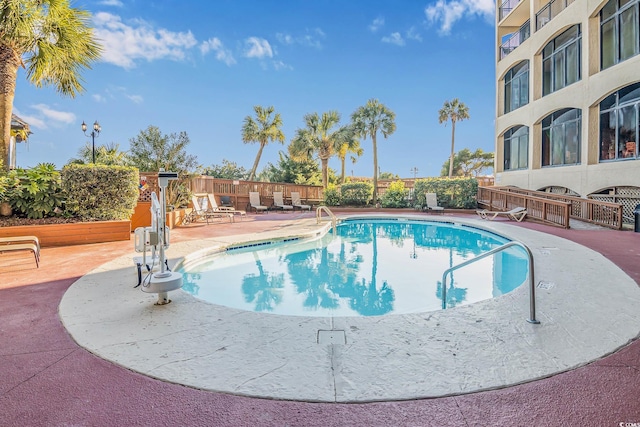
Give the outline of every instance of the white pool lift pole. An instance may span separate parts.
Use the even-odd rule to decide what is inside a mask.
[[[160,272],[152,273],[148,285],[142,285],[142,291],[150,293],[158,293],[158,298],[157,305],[163,305],[171,302],[168,297],[168,292],[182,287],[182,276],[180,273],[172,272],[167,267],[165,255],[165,249],[169,247],[168,231],[166,228],[166,189],[169,181],[178,179],[178,174],[175,172],[166,172],[162,170],[158,173],[158,184],[160,192],[159,209],[154,208],[152,199],[152,232],[156,233],[157,237],[157,246],[159,254],[159,260]]]

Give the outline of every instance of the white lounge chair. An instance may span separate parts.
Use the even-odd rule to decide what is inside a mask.
[[[426,209],[429,211],[444,213],[444,207],[439,206],[437,201],[437,197],[436,193],[425,193],[426,199]]]
[[[258,192],[249,192],[250,206],[253,209],[257,212],[263,212],[268,211],[268,206],[262,205],[260,200],[260,196]]]
[[[499,216],[506,216],[510,219],[515,221],[520,222],[524,219],[527,214],[527,210],[523,207],[516,207],[508,211],[497,211],[477,210],[476,212],[482,219],[487,220],[493,220]]]
[[[211,212],[225,213],[238,214],[240,215],[241,219],[246,216],[246,211],[242,210],[237,210],[233,207],[225,206],[218,206],[215,198],[214,194],[209,193],[207,194],[208,206],[208,211]]]
[[[275,208],[283,210],[283,211],[288,210],[293,210],[293,206],[292,205],[288,205],[284,203],[283,192],[273,192],[274,206]]]
[[[183,223],[196,222],[203,219],[209,224],[209,219],[214,218],[229,218],[230,222],[233,222],[235,216],[231,213],[217,212],[212,212],[204,210],[199,202],[198,197],[194,195],[192,198],[193,209],[191,213],[184,219]]]
[[[291,192],[292,206],[295,208],[293,209],[298,208],[302,210],[311,210],[311,206],[306,204],[302,204],[301,199],[299,192]]]

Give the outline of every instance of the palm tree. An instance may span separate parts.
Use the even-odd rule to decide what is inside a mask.
[[[370,99],[365,105],[358,108],[352,115],[352,120],[356,136],[363,138],[370,137],[372,141],[374,170],[373,181],[373,204],[377,205],[377,182],[378,172],[377,149],[377,134],[379,130],[385,139],[396,130],[395,117],[394,113],[376,99]]]
[[[260,106],[254,106],[254,110],[256,114],[256,120],[249,116],[245,117],[242,129],[242,139],[244,143],[253,143],[258,142],[260,146],[252,168],[249,175],[248,180],[251,181],[254,179],[263,149],[269,142],[274,141],[284,143],[285,137],[281,129],[283,123],[279,112],[272,116],[275,110],[273,106],[264,108]]]
[[[469,112],[467,106],[456,98],[451,101],[445,101],[443,108],[439,110],[439,123],[441,124],[450,120],[452,124],[451,145],[451,150],[449,162],[449,179],[453,176],[454,157],[455,139],[455,126],[457,121],[469,119]]]
[[[356,156],[360,158],[364,152],[363,148],[360,145],[360,141],[355,137],[355,132],[353,135],[354,137],[343,143],[339,150],[337,154],[341,161],[341,183],[345,183],[345,166],[346,158],[348,153],[352,153],[351,159],[354,164],[357,160]]]
[[[300,128],[296,130],[296,134],[289,146],[289,152],[293,160],[299,161],[311,159],[316,153],[321,160],[322,178],[323,187],[326,189],[328,185],[328,162],[331,157],[337,154],[343,144],[352,137],[353,132],[349,126],[344,126],[332,131],[340,122],[340,114],[336,111],[330,111],[322,114],[321,118],[317,113],[311,113],[304,116],[306,128]]]
[[[109,143],[105,145],[100,145],[95,148],[95,163],[98,164],[109,165],[126,166],[129,160],[126,152],[120,150],[119,144],[113,143]],[[91,144],[87,143],[78,150],[78,158],[72,160],[68,163],[83,164],[88,164],[92,162],[93,150]]]
[[[94,36],[93,30],[90,26],[90,13],[84,10],[71,7],[70,0],[3,0],[0,4],[0,98],[0,151],[5,169],[9,167],[9,149],[11,120],[18,68],[25,68],[28,81],[38,87],[53,85],[60,94],[72,97],[84,90],[79,73],[81,69],[86,68],[101,56],[101,48]]]

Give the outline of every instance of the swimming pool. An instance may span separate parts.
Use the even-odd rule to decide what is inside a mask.
[[[374,316],[423,312],[442,309],[442,275],[446,269],[490,250],[509,241],[501,236],[473,227],[448,223],[415,220],[359,219],[344,221],[333,231],[315,239],[291,239],[281,242],[271,241],[237,247],[229,247],[226,251],[185,263],[179,268],[184,278],[184,290],[205,301],[244,310],[286,315],[323,316]],[[499,296],[513,290],[525,281],[528,271],[527,254],[515,246],[455,271],[447,280],[446,307],[450,308]]]

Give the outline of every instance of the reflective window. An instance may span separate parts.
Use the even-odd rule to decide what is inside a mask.
[[[542,166],[574,165],[580,163],[581,123],[581,111],[578,109],[563,109],[551,114],[542,120]]]
[[[523,61],[509,70],[506,74],[504,79],[505,91],[505,113],[512,111],[524,105],[528,104],[529,100],[529,61]]]
[[[600,13],[601,37],[601,69],[605,69],[634,56],[638,54],[640,50],[639,11],[639,0],[610,0],[603,8]]]
[[[575,25],[558,36],[546,45],[543,50],[543,96],[553,92],[578,81],[581,79],[580,57],[581,53],[580,46],[581,38],[580,25]]]
[[[526,169],[528,166],[528,140],[529,134],[528,127],[524,126],[516,126],[507,131],[504,136],[504,170]]]
[[[638,138],[640,121],[638,111],[640,107],[640,82],[626,87],[610,95],[600,103],[600,161],[608,161],[638,158]]]

